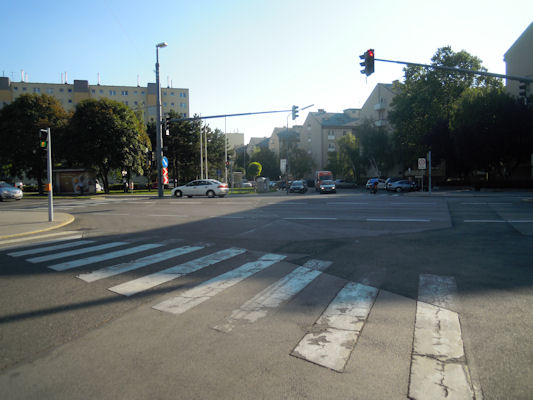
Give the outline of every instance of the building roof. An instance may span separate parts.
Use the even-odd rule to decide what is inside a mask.
[[[507,61],[508,56],[509,56],[516,50],[520,47],[522,43],[527,41],[529,38],[529,42],[533,41],[533,21],[520,36],[513,44],[504,55],[504,61]]]
[[[351,126],[355,125],[359,119],[351,117],[345,113],[329,113],[322,110],[317,111],[319,112],[308,113],[312,116],[323,126],[328,127]]]

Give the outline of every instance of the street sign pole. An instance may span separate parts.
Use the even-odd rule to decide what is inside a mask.
[[[429,177],[428,190],[428,191],[431,196],[432,190],[432,178],[431,171],[432,167],[431,158],[431,151],[429,151],[428,154],[428,179]]]

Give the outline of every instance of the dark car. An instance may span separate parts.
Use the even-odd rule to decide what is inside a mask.
[[[295,192],[302,193],[306,193],[307,191],[307,187],[303,181],[293,181],[290,186],[289,191],[291,193]]]
[[[336,193],[336,189],[335,182],[331,180],[322,180],[320,184],[320,189],[319,189],[321,194],[324,193]]]
[[[355,182],[348,181],[343,179],[337,179],[335,182],[335,184],[336,188],[340,189],[351,188],[356,188],[356,186],[357,186]]]

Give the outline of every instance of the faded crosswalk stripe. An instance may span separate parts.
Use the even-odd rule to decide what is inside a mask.
[[[75,260],[54,265],[47,267],[57,271],[62,271],[86,265],[92,264],[98,262],[120,257],[148,250],[162,246],[162,244],[145,244],[134,247],[125,249],[103,254],[85,258]]]
[[[317,260],[309,260],[304,266],[298,267],[290,273],[265,289],[234,311],[230,316],[226,317],[224,323],[213,327],[216,330],[228,333],[232,330],[238,321],[255,322],[259,319],[265,317],[270,309],[276,308],[293,297],[321,274],[323,270],[330,266],[332,262]]]
[[[378,293],[378,289],[357,283],[349,282],[339,292],[335,298],[315,323],[310,331],[301,340],[291,354],[292,355],[339,372],[343,372],[346,364],[361,332]]]
[[[61,258],[71,257],[72,256],[94,252],[111,248],[121,246],[127,244],[126,242],[110,242],[112,243],[107,243],[75,250],[67,251],[58,253],[54,253],[49,255],[37,257],[27,259],[25,260],[32,263],[36,263],[54,260]]]
[[[8,253],[9,256],[15,257],[19,257],[47,252],[81,246],[95,242],[91,240],[80,240],[77,241],[60,244],[43,247],[32,249],[14,252]]]
[[[417,304],[413,351],[411,362],[411,374],[409,388],[409,398],[424,399],[475,399],[474,392],[471,382],[470,375],[466,362],[458,314],[448,309],[453,303],[456,290],[455,278],[432,275],[421,275],[419,279],[419,300]]]
[[[154,254],[138,259],[133,262],[128,262],[104,268],[85,274],[78,275],[77,277],[87,282],[94,282],[94,281],[106,278],[137,269],[163,261],[172,258],[205,248],[202,246],[185,246]]]
[[[231,248],[216,252],[200,258],[178,265],[166,269],[110,288],[109,290],[126,296],[130,296],[172,280],[214,264],[236,256],[246,252],[246,250],[237,248]]]
[[[235,269],[202,283],[179,296],[162,302],[154,306],[154,309],[175,314],[181,314],[211,298],[226,289],[233,286],[241,281],[254,274],[286,258],[284,255],[272,254],[266,254],[256,261],[247,263]]]

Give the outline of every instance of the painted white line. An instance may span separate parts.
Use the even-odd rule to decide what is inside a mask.
[[[533,223],[533,220],[508,220],[509,223]]]
[[[18,257],[48,252],[50,251],[64,249],[68,248],[77,247],[87,244],[94,243],[94,241],[90,240],[78,240],[80,241],[71,242],[55,245],[43,247],[27,250],[9,253],[7,255],[14,257]]]
[[[30,241],[34,241],[37,239],[44,239],[58,236],[67,235],[63,237],[49,240],[39,241],[34,243],[24,244],[17,245],[8,247],[0,248],[0,250],[8,250],[16,248],[53,243],[56,242],[83,238],[83,233],[79,233],[75,231],[69,231],[67,232],[59,232],[37,236],[25,237],[0,241],[0,245],[5,244],[25,242]]]
[[[127,213],[117,213],[100,212],[96,212],[91,214],[91,215],[95,215],[112,216],[128,216],[131,214]]]
[[[350,281],[338,294],[315,323],[312,329],[301,340],[291,354],[295,356],[342,373],[359,337],[377,295],[378,289]]]
[[[238,216],[211,216],[214,218],[231,219],[243,219],[246,217]]]
[[[151,217],[172,217],[185,218],[190,217],[187,215],[183,215],[169,214],[165,215],[157,214],[151,214],[146,216]]]
[[[368,222],[430,222],[431,220],[430,219],[426,219],[406,218],[366,218],[367,223]]]
[[[506,223],[509,221],[503,220],[465,220],[462,222],[467,223]]]
[[[116,286],[109,288],[110,291],[127,296],[133,295],[151,288],[178,278],[184,275],[189,274],[209,266],[236,256],[246,252],[246,250],[237,248],[230,248],[178,265],[166,269]]]
[[[152,307],[154,309],[175,314],[181,314],[211,298],[226,289],[233,286],[241,281],[258,272],[284,259],[286,256],[274,254],[266,254],[257,261],[247,263],[233,270],[205,282],[189,290],[177,297],[162,302]]]
[[[370,203],[366,202],[328,202],[325,204],[330,205],[367,205]]]
[[[465,358],[464,350],[458,314],[445,308],[453,305],[456,289],[455,280],[451,277],[443,277],[432,275],[421,275],[419,285],[419,299],[417,306],[410,380],[409,387],[409,398],[419,398],[442,399],[454,398],[459,399],[474,399],[474,392]]]
[[[224,323],[213,327],[216,330],[227,333],[233,329],[238,321],[253,323],[266,316],[269,311],[278,307],[289,300],[303,289],[317,277],[328,267],[333,263],[329,261],[314,260],[310,260],[303,266],[299,267],[294,270],[281,279],[263,290],[251,299],[232,312],[230,316],[226,317]]]
[[[427,205],[434,205],[437,203],[433,202],[391,202],[390,205],[408,205],[412,206]]]
[[[87,282],[94,282],[94,281],[106,278],[137,269],[172,258],[192,252],[202,249],[204,246],[184,246],[179,248],[173,249],[163,252],[157,253],[138,259],[133,262],[128,262],[104,268],[85,274],[78,275],[77,277]]]
[[[33,263],[37,263],[47,261],[88,253],[102,250],[124,245],[128,243],[124,242],[110,242],[112,243],[107,243],[75,250],[68,251],[37,257],[27,259],[26,261]]]
[[[146,244],[126,249],[104,254],[72,261],[54,265],[47,267],[57,271],[62,271],[94,263],[111,259],[144,251],[158,247],[163,246],[160,244]]]
[[[287,217],[282,219],[287,220],[337,220],[337,218],[331,217],[332,218],[328,217]]]

